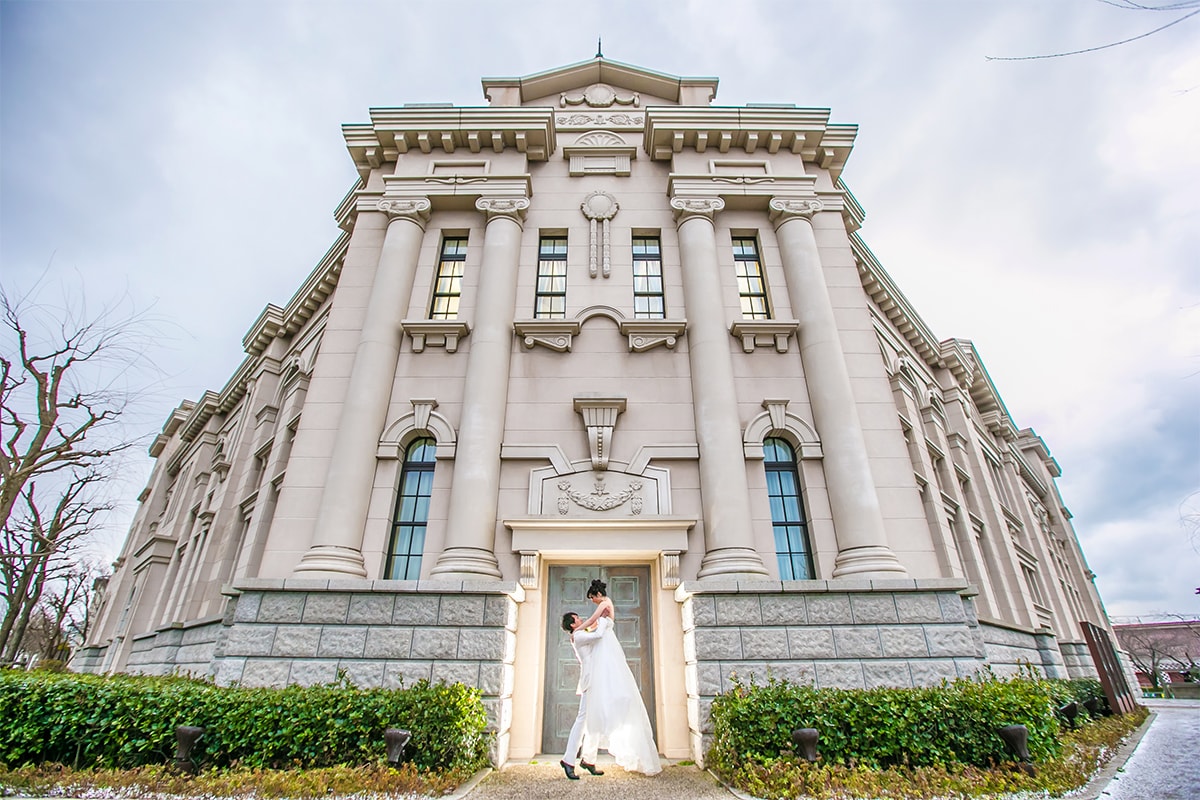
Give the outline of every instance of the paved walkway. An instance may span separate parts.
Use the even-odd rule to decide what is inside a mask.
[[[1155,712],[1156,717],[1126,762],[1117,769],[1096,797],[1105,800],[1193,800],[1200,797],[1200,700],[1180,700],[1142,699],[1141,703]]]
[[[579,781],[568,781],[555,756],[536,763],[506,766],[503,770],[492,772],[466,794],[466,800],[560,800],[565,797],[574,800],[641,800],[733,800],[734,796],[710,775],[693,765],[665,765],[662,773],[652,777],[626,772],[602,756],[598,760],[598,766],[606,772],[603,776],[593,776],[584,771]]]
[[[1200,700],[1166,700],[1144,699],[1140,702],[1156,713],[1141,739],[1119,752],[1107,768],[1076,796],[1077,800],[1198,800],[1200,796]],[[736,796],[706,772],[692,765],[669,764],[659,776],[649,777],[623,771],[603,754],[598,760],[605,776],[592,776],[583,771],[580,781],[567,781],[554,756],[546,756],[529,764],[511,764],[501,771],[491,772],[474,786],[463,786],[455,796],[458,800],[607,800],[657,800],[661,798],[696,800],[733,800]]]

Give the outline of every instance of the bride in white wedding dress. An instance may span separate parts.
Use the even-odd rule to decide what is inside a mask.
[[[614,605],[606,594],[606,584],[599,580],[593,580],[586,596],[598,606],[595,612],[588,620],[580,622],[576,630],[596,625],[603,633],[592,649],[591,683],[584,730],[585,737],[595,737],[599,747],[608,751],[623,769],[650,775],[658,774],[662,768],[649,719],[636,682],[629,667],[622,647],[614,632]]]

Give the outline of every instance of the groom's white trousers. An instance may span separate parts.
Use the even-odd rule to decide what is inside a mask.
[[[567,742],[565,754],[562,761],[575,767],[578,763],[575,757],[579,754],[581,743],[585,749],[582,755],[582,761],[594,764],[597,756],[598,748],[593,738],[584,739],[584,728],[587,711],[588,692],[584,691],[580,696],[580,703],[577,717],[571,729]]]

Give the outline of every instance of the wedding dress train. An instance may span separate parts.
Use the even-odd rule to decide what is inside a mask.
[[[626,660],[623,649],[614,632],[612,619],[603,616],[597,623],[603,634],[592,649],[591,682],[585,724],[585,736],[596,738],[600,748],[608,751],[623,769],[650,775],[658,774],[662,768],[649,719],[635,680]]]

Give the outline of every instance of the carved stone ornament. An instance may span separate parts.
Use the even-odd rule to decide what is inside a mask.
[[[598,113],[596,114],[577,113],[573,114],[556,116],[556,124],[565,127],[590,127],[595,126],[610,127],[641,127],[644,122],[644,116],[639,114],[632,115],[623,113],[607,114]]]
[[[639,480],[631,481],[626,489],[614,494],[608,491],[604,484],[604,476],[596,476],[592,491],[586,494],[575,490],[570,481],[564,478],[558,482],[557,487],[562,493],[558,500],[558,510],[561,515],[566,515],[569,510],[569,502],[591,511],[607,511],[618,508],[629,501],[631,514],[639,515],[643,508],[644,499],[638,494],[644,484]]]
[[[677,225],[693,217],[704,217],[711,222],[714,214],[724,209],[725,205],[724,200],[718,197],[714,198],[689,198],[673,197],[670,202],[670,207],[674,209]]]
[[[378,202],[377,209],[389,215],[390,220],[401,219],[406,219],[415,223],[423,229],[430,216],[431,202],[428,198],[420,197],[419,198],[385,199]]]
[[[574,398],[574,408],[583,417],[588,439],[593,469],[599,471],[607,470],[613,434],[617,418],[625,410],[627,401],[622,397],[610,397],[606,398],[587,396]]]
[[[801,218],[811,221],[813,215],[822,211],[824,207],[821,201],[815,198],[791,198],[775,197],[768,202],[771,218],[776,226],[796,218]]]
[[[614,105],[635,106],[640,105],[640,95],[636,92],[624,95],[617,92],[613,87],[600,83],[590,86],[581,93],[561,93],[560,98],[560,105],[564,107],[569,106],[586,105],[592,108],[607,108]]]
[[[523,224],[525,213],[531,205],[528,198],[521,197],[515,198],[495,198],[481,197],[475,203],[476,208],[487,215],[489,221],[495,217],[509,217],[519,224]]]
[[[594,191],[583,200],[581,210],[590,223],[589,276],[595,278],[597,274],[597,264],[598,238],[602,240],[600,249],[602,253],[602,273],[605,278],[609,278],[611,271],[610,222],[619,210],[619,205],[613,196],[604,191]],[[600,229],[601,237],[598,236],[598,222]]]

